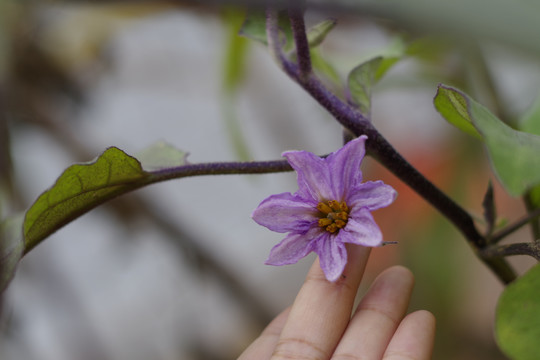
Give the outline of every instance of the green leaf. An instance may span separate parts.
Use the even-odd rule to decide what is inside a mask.
[[[512,359],[527,360],[536,360],[540,351],[540,308],[540,264],[538,264],[517,280],[508,286],[501,295],[499,299],[496,311],[496,319],[495,328],[497,341],[502,350]]]
[[[336,19],[328,19],[319,23],[308,29],[307,34],[308,42],[310,47],[312,48],[316,47],[322,43],[330,31],[334,28],[337,23]]]
[[[350,94],[350,102],[359,108],[362,113],[369,116],[371,109],[371,98],[372,88],[376,81],[376,74],[383,61],[383,57],[376,57],[358,66],[351,71],[348,77],[348,86]]]
[[[264,44],[267,45],[266,26],[266,17],[264,11],[253,11],[248,13],[240,30],[239,34],[246,37]],[[283,40],[284,50],[287,51],[291,50],[294,46],[292,31],[288,17],[282,12],[279,17],[278,22],[279,30]]]
[[[318,74],[323,76],[331,82],[332,84],[341,88],[342,82],[339,74],[332,64],[327,61],[321,54],[318,48],[313,48],[310,50],[310,54],[313,68]]]
[[[146,184],[150,174],[143,170],[139,161],[114,146],[106,150],[95,162],[73,165],[66,169],[56,182],[53,187],[43,193],[30,208],[27,212],[24,222],[24,240],[26,253],[38,244],[45,238],[72,220],[110,199],[142,186]]]
[[[462,131],[479,139],[482,139],[482,137],[473,124],[468,114],[467,101],[465,96],[459,92],[454,91],[450,88],[439,86],[437,94],[434,99],[434,105],[438,112],[450,123]]]
[[[267,45],[266,26],[266,20],[264,12],[260,11],[254,11],[247,14],[243,24],[238,34],[241,35],[264,44]]]
[[[349,73],[347,82],[349,93],[349,102],[359,108],[361,112],[369,116],[371,109],[371,96],[373,87],[386,73],[396,62],[400,60],[405,53],[405,45],[403,41],[400,37],[396,37],[392,41],[386,48],[378,52],[378,56],[374,57],[369,60],[364,62],[357,66]]]
[[[250,43],[248,38],[239,35],[239,30],[242,26],[245,16],[245,11],[239,10],[228,10],[225,14],[225,22],[227,26],[227,42],[225,48],[224,65],[223,74],[224,74],[222,91],[221,93],[222,115],[225,122],[227,132],[237,157],[241,160],[246,161],[250,159],[250,152],[240,124],[236,110],[236,99],[239,88],[243,81],[246,70],[246,61]],[[265,33],[264,37],[266,41]]]
[[[243,11],[227,10],[224,15],[224,20],[227,31],[227,41],[225,49],[225,53],[223,67],[223,75],[224,73],[223,83],[224,91],[235,91],[244,78],[246,66],[245,67],[249,46],[249,40],[239,35],[239,30],[242,26],[243,20],[245,16]],[[264,39],[266,40],[266,35],[264,35]]]
[[[406,53],[407,49],[406,45],[401,37],[395,37],[389,44],[386,49],[383,49],[379,56],[381,56],[382,60],[375,72],[375,81],[377,82],[387,73],[389,69],[403,57]]]
[[[24,215],[21,215],[13,218],[7,219],[0,223],[0,295],[2,294],[13,278],[18,264],[23,255],[24,243],[22,229]]]
[[[519,122],[519,126],[522,131],[528,132],[533,134],[540,135],[540,95],[526,112]]]
[[[166,168],[181,166],[186,164],[188,153],[184,151],[179,150],[171,145],[163,141],[160,141],[138,153],[137,158],[141,165],[144,171],[154,171]]]
[[[491,161],[492,166],[499,179],[507,191],[515,197],[523,194],[534,186],[540,184],[540,136],[535,135],[515,130],[505,124],[482,106],[460,91],[440,84],[434,102],[437,109],[446,120],[454,124],[458,123],[463,128],[466,121],[477,130],[479,136],[483,139]]]

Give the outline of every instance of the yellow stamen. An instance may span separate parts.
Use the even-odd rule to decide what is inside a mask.
[[[330,224],[330,225],[326,227],[326,230],[331,233],[333,233],[337,231],[338,229],[337,225],[334,223]]]
[[[325,227],[333,223],[332,219],[326,218],[322,218],[318,220],[318,223],[320,227]]]
[[[334,233],[345,227],[348,221],[349,209],[347,205],[344,201],[329,200],[325,202],[318,202],[317,208],[320,212],[319,216],[318,225],[319,227],[323,227],[327,232]]]
[[[329,201],[328,202],[328,206],[335,212],[341,211],[339,202],[335,200],[331,200]]]
[[[326,214],[328,214],[332,212],[332,209],[326,204],[322,202],[319,202],[317,206],[317,209],[323,213]]]
[[[342,228],[346,225],[346,224],[347,223],[342,220],[335,220],[334,224],[339,228],[341,229]]]

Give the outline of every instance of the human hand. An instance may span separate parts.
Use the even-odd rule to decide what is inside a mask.
[[[336,360],[373,359],[396,360],[426,360],[431,358],[435,332],[435,318],[430,312],[423,310],[417,311],[405,316],[414,283],[414,277],[408,269],[398,266],[391,267],[380,274],[360,302],[351,319],[354,301],[370,251],[368,247],[348,246],[348,262],[342,277],[334,283],[328,282],[317,259],[311,268],[292,306],[284,311],[273,320],[256,340],[240,356],[239,360],[283,359]]]

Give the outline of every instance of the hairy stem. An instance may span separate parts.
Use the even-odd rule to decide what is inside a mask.
[[[479,256],[486,258],[503,257],[507,256],[522,255],[527,255],[533,257],[540,262],[540,243],[536,242],[528,242],[526,243],[515,243],[502,245],[490,246],[483,249],[479,252]]]
[[[291,62],[284,56],[277,40],[279,36],[276,25],[277,21],[277,12],[270,9],[267,13],[267,35],[272,51],[279,62],[280,67],[297,83],[303,88],[340,123],[357,136],[364,134],[369,137],[366,145],[368,153],[436,208],[456,226],[475,249],[480,249],[486,246],[486,240],[478,231],[470,214],[456,203],[421,174],[396,151],[392,146],[377,130],[365,115],[343,101],[327,89],[312,72],[307,77],[302,71],[299,64],[303,61],[298,60],[298,65]],[[482,259],[491,268],[504,283],[508,283],[515,279],[515,273],[504,259],[493,258],[495,259]],[[305,29],[300,30],[297,19],[291,18],[291,22],[296,22],[295,39],[298,49],[303,47],[302,43],[307,42]],[[305,56],[305,52],[297,52],[297,57]]]
[[[148,183],[152,183],[192,176],[211,175],[249,174],[259,174],[281,172],[292,171],[292,168],[286,160],[272,160],[274,161],[244,162],[225,162],[205,163],[191,164],[168,168],[150,172],[151,175],[147,181]]]
[[[496,243],[512,233],[516,231],[525,225],[531,222],[537,222],[538,217],[540,217],[540,209],[536,208],[536,209],[530,212],[525,216],[513,224],[508,226],[500,231],[494,234],[493,235],[490,240],[490,243]],[[536,237],[536,240],[540,240],[540,238]]]
[[[305,34],[305,25],[304,21],[303,10],[299,8],[289,8],[289,16],[293,33],[294,39],[296,45],[296,49],[298,61],[299,72],[299,76],[304,79],[308,77],[312,73],[312,68],[310,52],[308,40]]]

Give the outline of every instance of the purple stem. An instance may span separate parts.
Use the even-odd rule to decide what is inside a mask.
[[[299,72],[299,76],[305,79],[311,74],[312,68],[309,44],[307,38],[305,35],[305,26],[303,14],[303,10],[299,7],[289,8],[289,16],[293,33],[294,40],[296,45],[296,49],[298,61]]]
[[[486,239],[478,231],[470,214],[439,189],[419,172],[395,150],[391,144],[380,134],[366,116],[344,102],[324,86],[311,70],[309,74],[304,74],[300,66],[289,61],[283,53],[278,41],[279,35],[277,29],[277,13],[270,8],[267,12],[267,36],[270,46],[270,50],[288,76],[302,87],[345,127],[358,136],[364,134],[368,136],[366,147],[369,154],[436,208],[456,226],[475,249],[483,249],[487,244]],[[515,273],[504,260],[499,258],[489,259],[482,258],[486,263],[499,277],[505,284],[515,280]],[[299,64],[303,63],[301,57],[309,54],[301,44],[307,43],[305,29],[301,30],[299,17],[303,16],[301,12],[290,12],[291,23],[295,24],[294,37],[297,44]]]
[[[190,164],[153,171],[150,172],[151,176],[148,178],[147,183],[152,183],[185,177],[205,175],[219,175],[242,174],[259,174],[281,172],[291,171],[292,169],[289,163],[285,160],[274,160],[272,161],[246,162],[224,162],[206,163]]]

